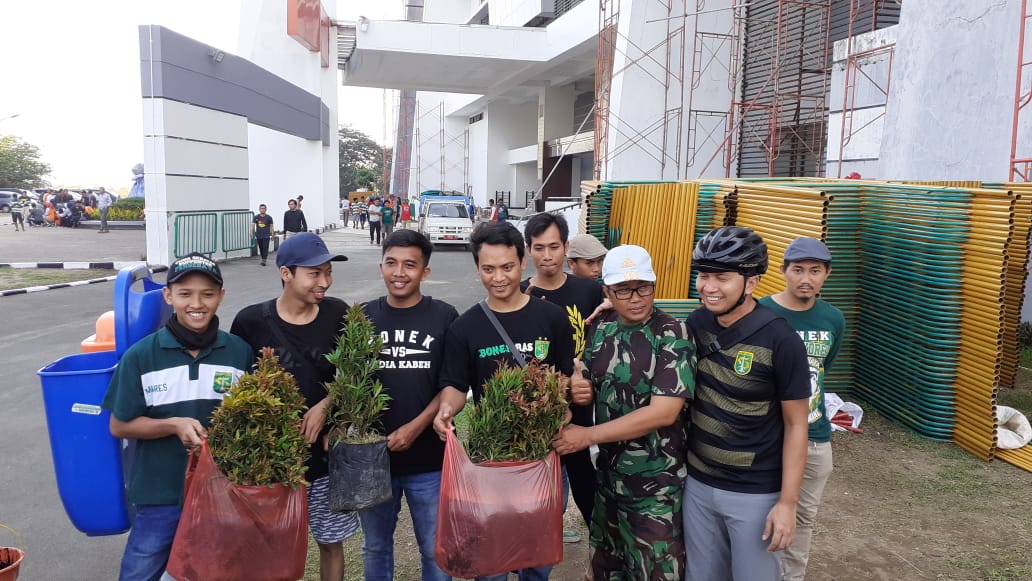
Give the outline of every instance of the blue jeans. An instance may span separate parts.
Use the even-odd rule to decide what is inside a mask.
[[[527,568],[516,571],[519,581],[547,581],[554,566],[542,566],[544,567]],[[565,465],[561,469],[563,493],[562,500],[563,513],[565,512],[568,503],[569,491],[569,481]],[[508,578],[508,573],[504,573],[483,577],[477,577],[475,581],[506,581]]]
[[[422,581],[443,581],[451,579],[437,565],[434,559],[435,532],[440,488],[441,472],[433,472],[392,477],[393,499],[371,508],[358,512],[364,536],[363,557],[366,581],[391,581],[394,577],[394,534],[401,505],[402,495],[406,497],[421,558]]]
[[[161,578],[169,560],[172,544],[181,514],[181,507],[174,505],[138,505],[122,559],[119,577],[119,581],[156,581]]]

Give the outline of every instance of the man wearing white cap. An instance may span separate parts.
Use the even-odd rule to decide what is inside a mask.
[[[841,310],[817,297],[831,272],[832,255],[824,243],[816,238],[800,237],[791,242],[785,253],[781,271],[786,281],[786,288],[779,293],[759,299],[759,304],[770,309],[783,318],[798,332],[806,347],[809,364],[811,392],[808,409],[808,449],[796,516],[796,533],[790,547],[785,550],[781,563],[784,581],[800,581],[804,578],[810,550],[813,527],[825,486],[832,472],[831,423],[826,413],[824,397],[824,379],[838,352],[844,335],[845,320]]]
[[[655,275],[648,253],[640,246],[624,245],[613,249],[606,255],[601,271],[606,294],[618,319],[599,322],[584,353],[583,369],[588,377],[575,372],[570,385],[575,389],[587,383],[595,390],[596,425],[591,427],[568,425],[552,444],[563,455],[598,444],[598,484],[589,538],[594,551],[591,566],[594,579],[612,578],[682,580],[686,560],[682,532],[682,490],[686,475],[684,414],[694,391],[695,350],[685,325],[654,307]]]

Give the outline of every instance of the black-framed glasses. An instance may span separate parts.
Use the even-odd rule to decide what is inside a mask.
[[[609,289],[617,299],[625,300],[631,298],[633,294],[637,293],[639,297],[645,298],[653,295],[655,291],[655,284],[648,283],[650,284],[644,284],[635,288],[629,288],[615,289],[609,286]]]

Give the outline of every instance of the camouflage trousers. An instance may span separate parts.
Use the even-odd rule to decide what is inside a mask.
[[[595,581],[681,581],[685,568],[685,552],[682,517],[682,494],[678,492],[672,495],[651,495],[634,498],[612,498],[599,491],[596,495],[590,530],[590,544],[594,550],[591,567]]]

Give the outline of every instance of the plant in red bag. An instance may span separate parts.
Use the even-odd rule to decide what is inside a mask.
[[[379,423],[390,399],[376,377],[383,341],[359,304],[355,304],[349,310],[335,350],[325,356],[336,369],[334,380],[325,385],[332,404],[327,417],[330,443],[329,464],[329,510],[340,512],[366,509],[392,498],[389,454],[386,438]]]
[[[438,565],[452,576],[469,578],[515,570],[552,565],[562,560],[562,507],[560,468],[557,456],[551,449],[551,441],[562,425],[568,409],[565,397],[569,380],[561,373],[534,360],[524,368],[501,364],[484,385],[483,397],[467,409],[469,423],[468,456],[453,434],[448,434],[442,478],[435,556]]]
[[[484,386],[484,397],[478,402],[472,403],[467,411],[469,423],[468,452],[473,462],[494,461],[530,461],[543,459],[551,450],[551,441],[562,425],[568,406],[565,396],[570,380],[561,373],[532,359],[526,368],[513,367],[502,363]]]
[[[190,458],[186,479],[186,491],[182,515],[173,546],[168,571],[179,580],[265,580],[296,579],[303,575],[307,555],[308,529],[304,474],[309,448],[300,429],[305,402],[295,385],[294,377],[280,367],[272,349],[264,348],[252,373],[243,374],[212,417],[208,438]]]

